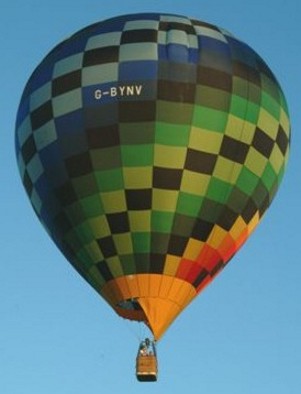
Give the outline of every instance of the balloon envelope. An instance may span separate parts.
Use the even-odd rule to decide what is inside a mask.
[[[89,26],[67,39],[51,51],[33,73],[26,86],[19,107],[16,125],[16,149],[21,177],[36,214],[60,250],[77,270],[114,309],[121,316],[147,323],[158,340],[174,319],[189,303],[224,267],[256,227],[275,195],[286,167],[289,147],[289,120],[285,99],[277,81],[263,60],[248,46],[221,28],[181,16],[161,14],[137,14],[118,17]]]

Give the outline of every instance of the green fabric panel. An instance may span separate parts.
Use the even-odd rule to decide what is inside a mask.
[[[149,144],[149,145],[140,144],[138,145],[129,145],[121,146],[123,165],[132,167],[135,166],[139,167],[152,165],[153,161],[154,150],[154,146]]]
[[[167,145],[180,146],[186,147],[188,143],[190,131],[190,126],[181,124],[179,125],[170,123],[156,122],[156,128],[155,143],[163,144]]]
[[[149,232],[134,232],[136,233],[132,233],[133,247],[137,254],[138,253],[149,253],[150,251],[150,243],[151,239],[150,234]]]
[[[224,112],[209,108],[200,106],[195,106],[195,109],[192,122],[194,126],[203,128],[208,129],[214,131],[223,133],[227,122],[228,114]]]
[[[243,167],[241,172],[236,183],[236,186],[249,196],[251,196],[258,182],[259,178],[253,173],[248,169],[245,167]]]
[[[167,212],[153,211],[151,217],[152,231],[164,233],[170,233],[171,231],[174,217],[174,213]]]
[[[80,200],[81,206],[84,213],[84,217],[89,218],[98,216],[104,214],[104,212],[100,198],[98,195],[94,195],[90,196]]]
[[[262,107],[266,109],[275,119],[279,119],[280,115],[280,106],[278,101],[277,101],[271,96],[267,93],[263,91],[262,94],[262,99],[261,103]]]
[[[123,188],[123,175],[121,167],[116,169],[109,170],[103,171],[97,171],[95,174],[96,179],[99,186],[99,190],[103,192],[110,191],[119,190]]]
[[[180,192],[177,204],[177,212],[186,215],[193,217],[197,216],[202,205],[203,197],[186,193],[182,192]]]
[[[210,181],[206,196],[207,197],[212,200],[216,201],[220,203],[226,203],[230,194],[233,185],[230,184],[213,177],[212,177],[211,181]]]
[[[274,170],[272,166],[268,163],[267,163],[266,167],[262,175],[262,181],[268,190],[270,190],[277,179],[277,175]]]

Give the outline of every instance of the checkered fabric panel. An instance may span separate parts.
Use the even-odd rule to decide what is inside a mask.
[[[140,14],[114,18],[85,28],[53,49],[32,74],[22,96],[17,118],[16,141],[19,168],[25,188],[37,215],[66,257],[98,292],[107,281],[121,276],[142,273],[156,273],[174,276],[190,282],[198,291],[224,267],[257,225],[276,193],[285,169],[289,148],[289,120],[285,99],[277,81],[262,59],[248,46],[220,28],[181,16],[154,14]]]

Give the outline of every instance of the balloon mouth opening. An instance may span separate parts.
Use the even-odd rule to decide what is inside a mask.
[[[118,301],[117,307],[119,307],[126,310],[131,311],[142,311],[142,309],[139,303],[138,299],[134,298],[130,298],[132,299],[123,300],[119,302]]]
[[[142,321],[146,323],[146,325],[148,320],[144,311],[139,302],[138,298],[132,298],[130,299],[122,300],[117,303],[114,308],[119,315],[124,318],[131,320]]]

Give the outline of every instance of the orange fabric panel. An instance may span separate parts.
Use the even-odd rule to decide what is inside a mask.
[[[196,295],[196,289],[189,283],[177,278],[173,278],[171,286],[168,284],[169,278],[165,276],[162,276],[162,288],[168,286],[169,288],[168,296],[166,298],[156,297],[157,298],[147,297],[139,299],[140,304],[143,309],[148,321],[150,327],[156,340],[160,339],[166,330],[179,314],[192,300]]]
[[[186,259],[182,259],[181,264],[180,264],[176,275],[178,278],[185,279],[187,278],[189,273],[191,270],[196,264],[196,262]]]
[[[172,300],[179,305],[183,306],[188,304],[196,293],[195,288],[189,283],[183,280],[176,278],[174,278],[174,280],[170,289],[169,293],[168,298]]]
[[[185,281],[181,281],[181,285],[179,287],[179,291],[175,300],[181,307],[182,310],[192,299],[195,296],[196,292],[195,288],[189,283]]]
[[[235,242],[236,246],[237,251],[243,244],[247,239],[249,237],[249,233],[247,228],[244,229],[244,230],[236,240]]]
[[[110,305],[112,305],[116,304],[119,300],[123,299],[123,296],[121,291],[117,285],[115,281],[111,281],[109,287],[106,283],[105,285],[102,289],[101,291],[101,295],[108,301]]]
[[[102,290],[102,294],[121,317],[139,321],[143,320],[148,324],[157,340],[161,337],[167,328],[177,316],[196,295],[196,290],[191,284],[181,279],[165,275],[153,274],[137,274],[118,278],[106,283]],[[125,310],[118,304],[122,301],[130,299],[135,299],[140,305],[143,311],[129,310]]]
[[[129,275],[125,277],[130,294],[140,294],[140,290],[138,281],[137,276],[138,275]]]
[[[160,288],[159,297],[165,299],[163,298],[168,298],[170,291],[171,288],[175,278],[170,276],[164,275],[164,281],[163,279]]]
[[[116,278],[116,286],[120,293],[121,293],[122,297],[123,298],[120,298],[125,300],[131,298],[131,293],[125,276],[121,277]]]
[[[153,275],[149,275],[149,280],[150,288],[149,295],[152,297],[158,297],[159,295],[160,289],[162,282],[162,277],[161,275],[151,274]]]
[[[139,300],[140,304],[143,309],[148,321],[150,327],[153,333],[156,340],[162,337],[164,333],[169,326],[182,310],[178,305],[168,300],[160,298],[142,298]]]
[[[142,297],[149,294],[150,285],[149,280],[149,274],[138,274],[134,276],[136,276],[138,283],[139,291],[139,295]]]
[[[223,241],[218,250],[222,257],[224,262],[228,261],[236,251],[237,249],[236,245],[232,237],[228,234]]]
[[[197,261],[199,265],[205,268],[208,272],[212,271],[216,264],[220,261],[221,257],[217,250],[213,248],[207,244],[205,244],[199,256]]]

